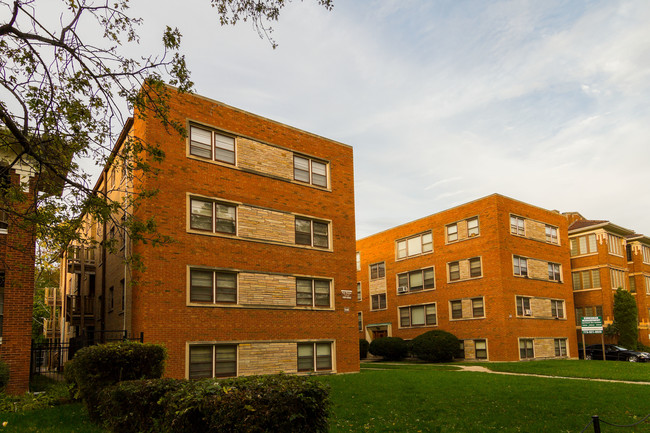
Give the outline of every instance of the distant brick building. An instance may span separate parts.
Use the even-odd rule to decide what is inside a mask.
[[[570,275],[569,241],[567,235],[567,219],[557,212],[543,209],[495,194],[390,229],[357,241],[357,301],[359,337],[371,340],[384,336],[394,336],[410,339],[434,328],[451,332],[462,341],[458,357],[470,360],[512,361],[527,359],[577,357],[577,347]]]
[[[33,230],[26,226],[20,215],[33,205],[36,192],[33,172],[26,165],[18,163],[11,168],[2,168],[3,177],[1,181],[2,185],[21,185],[20,189],[26,196],[26,201],[19,203],[13,201],[9,204],[11,211],[0,211],[0,358],[9,365],[10,379],[6,392],[13,394],[20,394],[28,391],[32,320],[32,310],[34,295],[35,238]],[[13,162],[15,155],[0,155],[0,160],[7,164]]]
[[[173,93],[170,102],[172,116],[187,127],[187,139],[172,135],[151,117],[144,119],[137,115],[127,125],[114,151],[117,156],[130,136],[159,144],[166,156],[162,163],[151,162],[162,171],[155,175],[133,176],[117,157],[113,166],[107,166],[95,188],[112,196],[158,190],[157,195],[142,202],[133,213],[142,221],[155,216],[158,232],[174,240],[162,246],[130,242],[116,226],[86,221],[86,237],[104,244],[112,239],[117,244],[118,254],[108,254],[101,247],[76,256],[63,257],[68,271],[61,279],[68,307],[67,336],[72,337],[82,332],[124,330],[133,336],[143,333],[145,341],[164,344],[169,354],[165,375],[173,377],[222,377],[263,373],[344,372],[359,371],[354,292],[355,225],[352,148],[200,96]],[[145,268],[135,270],[125,265],[122,257],[139,256]]]
[[[639,341],[650,346],[650,238],[605,220],[588,220],[578,213],[565,213],[569,221],[569,236],[571,251],[572,280],[576,313],[576,322],[579,337],[581,338],[580,318],[584,316],[603,316],[604,326],[613,323],[614,294],[619,287],[627,290],[634,295],[637,304],[639,325]],[[598,343],[601,339],[601,335],[585,335],[586,344]]]

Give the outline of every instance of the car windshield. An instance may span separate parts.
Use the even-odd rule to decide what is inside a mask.
[[[625,348],[620,346],[611,346],[615,349],[620,351],[624,351],[629,350]]]

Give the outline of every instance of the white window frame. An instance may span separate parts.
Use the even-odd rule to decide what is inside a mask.
[[[549,281],[562,282],[562,268],[560,264],[551,262],[548,262],[548,277]]]
[[[400,328],[414,328],[436,326],[438,325],[437,307],[436,303],[428,303],[426,304],[421,304],[402,306],[398,307],[398,322]],[[413,324],[413,308],[422,308],[423,312],[424,322],[421,324]],[[432,306],[434,311],[433,315],[435,319],[433,323],[428,323],[427,318],[432,314],[427,314],[427,308]],[[409,325],[402,325],[402,311],[408,311]]]
[[[190,124],[188,138],[189,147],[188,152],[192,157],[213,161],[230,165],[236,165],[237,157],[237,142],[236,137],[216,130],[212,128],[207,127],[194,124]],[[202,146],[206,148],[207,144],[193,139],[195,131],[202,131],[210,134],[210,156],[208,157],[193,152],[192,150]],[[228,155],[232,155],[232,158],[225,159],[217,157],[217,148]],[[232,151],[230,148],[230,143],[226,146],[221,146],[217,144],[221,142],[225,143],[224,139],[229,141],[232,140]],[[193,142],[200,143],[200,146],[194,145],[193,147]]]
[[[529,277],[528,268],[528,258],[514,255],[513,258],[513,275],[521,277]]]
[[[296,245],[306,246],[319,249],[330,249],[331,240],[330,242],[331,235],[331,226],[329,221],[320,220],[301,216],[295,216],[294,228],[295,240]],[[308,222],[310,226],[309,235],[310,243],[298,242],[298,235],[299,233],[303,235],[308,232],[298,232],[298,220],[305,222]],[[326,226],[326,235],[315,233],[315,224]],[[316,240],[318,235],[321,239],[325,235],[326,244],[325,246],[317,244]]]
[[[558,229],[558,227],[546,224],[545,228],[546,242],[548,243],[555,244],[559,244]]]
[[[293,174],[293,179],[297,182],[308,184],[321,188],[327,188],[329,185],[329,162],[298,154],[293,154],[293,165],[294,169]],[[306,162],[306,168],[299,167],[296,161],[298,160]],[[307,174],[307,179],[304,179],[297,175],[298,172]],[[321,168],[322,165],[324,173],[317,173]],[[320,180],[324,176],[324,183]]]
[[[517,317],[533,317],[531,305],[531,297],[525,296],[516,296],[516,313]],[[519,312],[521,309],[521,315]]]
[[[521,236],[526,236],[525,229],[525,218],[515,215],[510,215],[510,233],[514,235]]]
[[[551,301],[551,317],[561,319],[565,319],[566,317],[565,306],[565,300],[553,299]]]
[[[432,230],[415,235],[400,239],[395,241],[396,249],[396,260],[401,260],[426,254],[433,252],[433,243]],[[418,238],[420,242],[416,242]],[[414,247],[418,244],[418,248]],[[425,243],[425,236],[427,240]]]

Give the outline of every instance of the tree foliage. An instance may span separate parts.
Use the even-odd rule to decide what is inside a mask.
[[[618,343],[622,346],[632,350],[636,349],[638,337],[637,307],[635,297],[630,293],[622,288],[618,288],[614,296],[614,324],[617,331],[619,339]]]
[[[181,32],[168,26],[161,36],[160,52],[139,57],[126,55],[139,41],[139,27],[143,20],[130,15],[128,0],[0,0],[0,175],[6,174],[10,168],[24,168],[36,174],[40,193],[34,202],[27,203],[20,184],[4,188],[0,211],[6,211],[12,224],[36,228],[38,237],[52,245],[65,245],[79,236],[80,215],[89,214],[95,221],[112,223],[129,231],[132,239],[162,240],[155,235],[155,222],[132,220],[133,201],[115,201],[102,191],[93,191],[94,181],[80,163],[85,157],[101,167],[110,162],[122,165],[130,175],[146,175],[152,170],[150,162],[163,160],[165,154],[153,143],[130,138],[121,155],[112,155],[111,150],[126,119],[124,108],[158,120],[173,134],[185,134],[183,126],[169,117],[168,84],[183,92],[191,91],[193,85],[181,48]],[[269,36],[271,28],[267,23],[276,20],[288,0],[210,0],[222,25],[233,25],[240,21],[251,21],[259,33],[275,43]],[[319,4],[330,10],[333,0],[317,0]],[[151,196],[156,191],[147,191],[141,197]]]

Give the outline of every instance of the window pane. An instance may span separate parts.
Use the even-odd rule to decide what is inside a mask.
[[[319,247],[328,248],[328,224],[321,223],[317,222],[313,222],[314,238],[314,246]]]
[[[407,307],[405,308],[401,308],[399,309],[400,317],[400,326],[402,327],[406,327],[410,326],[410,319],[409,308]]]
[[[234,164],[235,160],[235,138],[226,136],[215,133],[215,159],[221,161],[229,163]]]
[[[425,306],[426,322],[427,325],[434,325],[437,323],[436,312],[436,306],[435,304],[433,305],[429,305]]]
[[[425,324],[425,320],[424,307],[422,306],[418,306],[416,307],[411,307],[411,324],[414,326],[423,325]]]
[[[470,259],[470,276],[472,277],[476,277],[481,276],[481,263],[480,258],[476,258],[474,259]]]
[[[189,379],[208,378],[212,377],[212,346],[190,346],[189,375]]]
[[[421,237],[415,237],[417,238],[412,238],[407,240],[407,244],[408,254],[410,256],[418,254],[421,254],[422,250],[422,242]]]
[[[307,159],[296,156],[294,156],[294,178],[299,181],[306,182],[310,182],[309,171],[309,160]]]
[[[424,277],[424,288],[427,289],[431,288],[435,288],[435,277],[433,268],[428,268],[423,271]]]
[[[423,284],[422,271],[414,271],[416,272],[411,272],[409,275],[409,283],[410,289],[411,291],[420,290],[423,288]]]
[[[295,220],[295,240],[296,244],[305,245],[311,245],[311,221],[303,219],[297,218]]]
[[[236,376],[237,372],[237,359],[236,346],[215,346],[215,377],[225,377]]]
[[[397,256],[398,258],[402,258],[406,257],[406,241],[399,241],[397,244]]]
[[[212,286],[213,282],[213,271],[207,271],[191,270],[190,273],[190,300],[198,302],[212,302],[213,298],[213,290]]]
[[[236,279],[236,275],[231,273],[217,273],[216,278],[217,282],[216,299],[219,302],[236,302],[237,300]]]
[[[212,202],[196,200],[197,199],[192,199],[191,204],[190,227],[193,229],[205,230],[212,231],[212,209],[213,205]]]
[[[447,235],[448,241],[455,241],[458,239],[457,234],[457,226],[455,223],[454,225],[448,226],[447,229]]]
[[[330,285],[329,281],[319,280],[314,280],[315,294],[315,305],[319,306],[323,306],[330,307]]]
[[[592,274],[591,272],[592,277],[593,287],[601,287],[600,275],[599,270],[592,270]]]
[[[313,344],[298,344],[298,371],[310,371],[314,369],[314,361],[313,359],[314,355],[314,351]]]
[[[297,291],[296,298],[296,305],[312,305],[312,280],[304,279],[297,279],[296,282]]]
[[[475,236],[479,234],[478,218],[473,218],[467,221],[468,236]]]
[[[316,346],[316,370],[332,370],[331,347],[331,343],[317,343]]]
[[[579,238],[578,237],[579,245],[579,254],[584,254],[588,252],[587,245],[587,238],[583,236]]]
[[[221,232],[235,234],[235,229],[236,211],[234,206],[232,206],[221,204],[216,204],[216,214],[217,218],[216,225],[216,231]]]
[[[406,273],[398,275],[398,287],[408,287],[408,275],[409,274]]]
[[[312,184],[320,186],[327,187],[327,171],[326,164],[321,163],[316,161],[312,161]]]
[[[211,140],[212,136],[212,132],[208,130],[201,129],[193,126],[191,126],[190,131],[190,154],[206,158],[211,158],[212,156],[211,150],[212,148]]]
[[[432,245],[432,236],[431,232],[426,234],[422,235],[422,251],[425,252],[429,252],[433,250]]]

